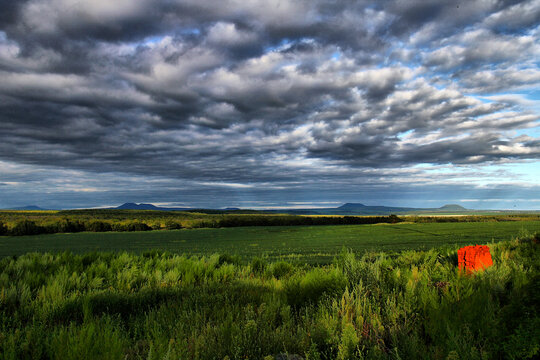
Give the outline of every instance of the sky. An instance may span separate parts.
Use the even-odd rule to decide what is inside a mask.
[[[334,207],[346,202],[394,206],[438,207],[452,202],[473,209],[540,209],[540,0],[520,1],[486,0],[449,1],[435,0],[340,1],[336,0],[161,0],[0,0],[0,208],[35,205],[47,208],[107,207],[129,202],[142,202],[165,206],[267,208]]]

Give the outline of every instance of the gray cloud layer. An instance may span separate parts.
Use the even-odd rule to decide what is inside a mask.
[[[538,127],[539,111],[519,92],[539,92],[540,78],[540,1],[388,1],[384,2],[316,1],[222,1],[217,7],[215,1],[46,0],[0,1],[0,159],[7,164],[28,164],[97,174],[116,173],[158,177],[178,182],[256,184],[262,189],[289,186],[300,178],[323,188],[358,175],[375,180],[388,169],[420,165],[487,164],[539,159],[540,143],[532,128]]]

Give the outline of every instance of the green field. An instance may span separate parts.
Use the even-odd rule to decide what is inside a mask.
[[[471,277],[457,269],[456,246],[424,251],[406,251],[390,256],[384,253],[357,254],[344,250],[328,265],[291,264],[283,261],[271,262],[257,257],[246,263],[232,257],[216,255],[201,258],[155,252],[139,255],[131,253],[44,254],[34,253],[0,259],[0,359],[26,359],[77,360],[81,359],[148,360],[179,359],[208,360],[291,360],[430,359],[437,360],[460,359],[537,359],[540,352],[540,247],[538,235],[489,244],[494,265]],[[385,232],[400,230],[386,227]],[[430,227],[413,227],[425,231]],[[382,231],[367,227],[375,233]]]
[[[271,259],[279,258],[312,262],[328,262],[345,247],[357,252],[369,250],[390,252],[415,249],[426,249],[448,245],[458,245],[477,244],[507,240],[524,233],[540,232],[540,221],[507,221],[501,222],[491,221],[489,222],[439,223],[413,223],[367,225],[240,227],[233,228],[174,230],[170,231],[136,232],[79,233],[8,237],[0,237],[0,256],[20,255],[29,252],[57,252],[70,251],[76,253],[83,253],[91,251],[124,251],[140,253],[154,249],[191,255],[228,254],[249,258],[253,256],[266,256]]]
[[[255,360],[298,359],[308,360],[359,359],[536,359],[540,351],[540,271],[539,220],[509,221],[486,218],[479,221],[320,226],[270,226],[163,230],[136,232],[84,232],[26,236],[0,236],[0,359],[114,359],[122,360],[201,359]],[[469,277],[458,269],[457,249],[463,245],[488,243],[493,259],[493,267]]]

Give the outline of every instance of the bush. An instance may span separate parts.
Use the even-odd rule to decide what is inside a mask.
[[[326,271],[320,268],[315,268],[304,275],[298,274],[290,278],[285,285],[285,293],[287,298],[287,302],[292,306],[297,308],[308,303],[315,303],[325,294],[330,296],[337,295],[343,292],[347,285],[347,279],[342,272],[337,269]]]
[[[251,269],[254,274],[262,274],[264,271],[266,267],[266,262],[262,259],[258,257],[254,257],[251,263]]]
[[[86,231],[95,232],[107,232],[112,230],[112,228],[110,224],[102,221],[93,221],[86,224],[85,225]]]
[[[65,218],[56,224],[57,229],[58,230],[54,232],[65,233],[69,233],[80,232],[85,230],[85,227],[83,223],[77,220],[72,220]]]
[[[237,265],[241,263],[241,260],[239,256],[237,255],[236,255],[223,254],[219,256],[218,263],[219,266],[226,264],[233,264]]]
[[[120,359],[124,357],[124,349],[126,348],[127,342],[123,332],[115,323],[105,316],[104,319],[97,320],[78,326],[71,324],[67,327],[61,328],[53,334],[50,346],[52,359],[95,359],[99,358],[104,359]]]
[[[171,230],[182,229],[182,225],[180,223],[173,221],[168,221],[165,223],[165,227],[167,230]]]
[[[130,232],[135,231],[148,231],[153,229],[145,223],[137,222],[130,222],[128,223],[116,223],[112,225],[112,230],[115,231],[121,231],[119,232],[126,231]]]
[[[280,261],[273,264],[272,265],[271,271],[273,276],[277,279],[283,278],[291,273],[293,269],[292,265],[284,261]]]
[[[148,231],[153,229],[145,223],[137,222],[132,222],[134,223],[129,223],[127,226],[127,231]]]
[[[15,236],[32,235],[36,235],[42,233],[43,233],[43,228],[35,224],[35,222],[27,220],[24,220],[17,222],[13,228],[11,229],[10,234]]]
[[[8,231],[7,227],[4,223],[0,221],[0,235],[6,235]]]

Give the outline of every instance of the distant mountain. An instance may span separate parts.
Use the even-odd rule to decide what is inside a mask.
[[[339,207],[338,208],[338,209],[347,210],[354,210],[361,209],[367,207],[363,204],[359,203],[345,203],[345,204]]]
[[[258,213],[281,214],[304,215],[387,215],[394,214],[398,215],[413,214],[459,213],[468,212],[472,211],[459,205],[453,204],[445,205],[439,208],[421,208],[399,207],[377,206],[370,206],[359,203],[346,203],[336,208],[317,208],[295,209],[281,209],[253,210],[230,207],[223,209],[204,209],[159,207],[152,204],[140,203],[126,203],[111,209],[126,210],[146,210],[169,211],[186,211],[217,214],[230,212],[239,213]]]
[[[146,204],[142,203],[138,204],[134,203],[125,203],[115,208],[117,209],[126,210],[158,210],[159,208],[151,204]]]
[[[404,212],[418,210],[414,208],[398,207],[376,206],[367,206],[363,204],[357,203],[347,203],[335,209],[339,212],[348,212],[362,214],[375,214],[375,215],[396,213],[397,212]]]
[[[359,203],[345,203],[345,204],[336,208],[328,208],[279,210],[268,210],[264,212],[277,213],[283,213],[301,215],[387,215],[394,214],[398,215],[411,214],[450,213],[458,213],[471,211],[461,206],[452,204],[450,205],[445,205],[439,208],[422,208],[400,207],[376,206],[370,206]]]
[[[125,203],[113,209],[124,210],[148,210],[169,211],[176,211],[191,210],[191,208],[176,208],[158,207],[152,204],[138,203],[140,204],[134,203]]]
[[[447,204],[449,205],[445,205],[439,208],[438,209],[438,210],[445,211],[453,212],[468,211],[467,209],[459,205],[455,204]]]
[[[42,211],[47,210],[35,205],[29,205],[22,207],[18,207],[7,209],[8,210],[14,210],[29,211],[33,210],[34,211]]]
[[[498,213],[505,212],[500,210],[471,210],[456,204],[447,204],[438,208],[422,208],[400,207],[378,206],[372,206],[359,203],[346,203],[338,207],[334,208],[273,209],[259,210],[244,209],[235,207],[229,207],[221,209],[213,209],[178,207],[161,207],[148,203],[137,203],[129,202],[116,207],[107,208],[113,210],[144,210],[167,211],[181,211],[214,214],[274,214],[309,215],[340,215],[344,216],[351,215],[376,215],[376,216],[393,214],[398,215],[405,215],[416,214],[420,215],[439,214],[469,214],[491,212]],[[41,211],[52,210],[50,209],[45,209],[35,205],[28,205],[26,206],[3,209],[1,210]]]

